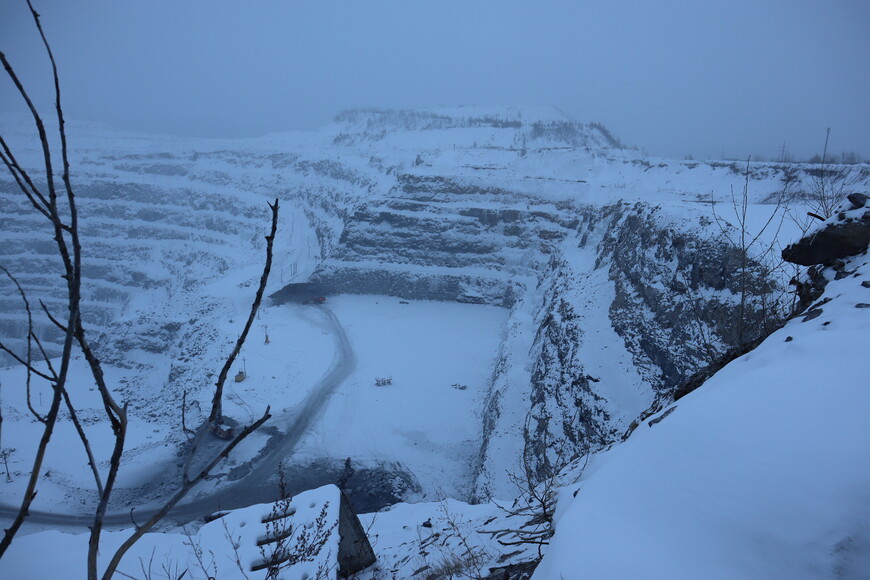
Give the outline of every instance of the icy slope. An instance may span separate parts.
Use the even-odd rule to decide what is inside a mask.
[[[867,338],[870,334],[870,263],[866,254],[845,264],[850,276],[831,282],[825,290],[822,316],[793,319],[752,352],[732,362],[699,389],[641,425],[627,441],[595,459],[580,482],[563,492],[556,523],[556,535],[534,578],[738,578],[863,578],[870,567],[870,454],[870,431],[865,420],[870,401]]]

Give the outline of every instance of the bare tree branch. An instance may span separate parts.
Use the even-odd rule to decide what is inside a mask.
[[[58,193],[54,178],[50,145],[43,121],[16,73],[4,55],[0,52],[0,61],[33,116],[42,151],[48,196],[41,193],[28,173],[19,164],[6,142],[2,140],[2,162],[13,176],[19,188],[38,212],[46,218],[53,230],[58,253],[63,265],[63,278],[67,285],[68,318],[65,324],[52,314],[44,302],[40,304],[48,319],[64,333],[59,369],[55,370],[42,343],[33,331],[31,309],[25,293],[11,275],[25,302],[29,323],[27,360],[23,359],[4,345],[0,347],[28,369],[28,386],[31,373],[51,383],[53,394],[49,412],[43,418],[43,431],[34,459],[34,463],[20,508],[0,543],[0,558],[4,553],[27,516],[36,493],[36,487],[47,448],[56,424],[61,403],[65,402],[75,428],[88,456],[99,496],[99,502],[91,529],[88,554],[88,580],[97,580],[97,556],[104,519],[120,467],[128,426],[127,405],[119,406],[107,385],[101,364],[87,339],[80,311],[81,293],[81,247],[78,225],[78,212],[69,172],[68,148],[57,67],[52,51],[42,28],[39,15],[28,0],[26,1],[51,63],[56,99],[55,105],[63,166],[62,180],[66,196],[66,212],[61,212]],[[114,444],[105,481],[101,477],[87,436],[78,418],[74,404],[67,389],[67,381],[74,344],[82,351],[102,401],[104,411],[114,433]],[[263,416],[236,436],[196,477],[190,479],[187,466],[181,488],[170,500],[130,537],[115,554],[103,577],[108,579],[114,573],[121,558],[133,543],[169,512],[186,493],[204,477],[243,440],[271,417],[268,407]],[[266,263],[248,321],[225,365],[218,382],[212,416],[214,424],[221,420],[222,389],[228,372],[243,345],[263,296],[271,268],[273,242],[277,229],[278,199],[270,206],[272,213],[271,231],[267,238]],[[45,359],[50,373],[36,370],[31,359],[33,341]]]
[[[61,323],[57,318],[52,315],[44,301],[40,300],[40,305],[42,309],[51,322],[64,333],[68,332],[67,331],[67,326]]]
[[[233,363],[238,355],[256,316],[265,290],[271,268],[273,244],[277,229],[279,202],[276,197],[274,204],[269,204],[272,215],[270,234],[266,236],[266,260],[260,282],[247,322],[232,351],[226,361],[219,375],[216,385],[212,407],[208,422],[215,426],[222,420],[222,401],[223,387]]]
[[[219,453],[209,463],[196,477],[183,483],[181,489],[159,510],[133,533],[118,549],[113,556],[103,576],[103,580],[109,580],[120,562],[124,555],[135,542],[158,522],[197,484],[208,475],[221,459],[226,458],[229,454],[238,444],[262,425],[271,417],[270,409],[268,406],[263,415],[256,421],[243,430]]]
[[[66,406],[76,430],[83,445],[88,458],[88,462],[93,474],[97,488],[98,495],[103,496],[103,487],[100,475],[92,451],[89,441],[78,419],[77,414],[69,396],[68,390],[64,389],[63,395]]]
[[[33,103],[10,63],[3,52],[0,52],[0,61],[21,96],[25,102],[34,119],[38,132],[44,160],[47,180],[50,192],[54,193],[54,187],[52,171],[50,150],[46,132],[41,118]],[[52,205],[51,201],[46,201],[46,209]],[[53,197],[50,195],[49,200]],[[28,183],[32,184],[32,180]]]
[[[80,296],[80,268],[74,268],[73,264],[80,264],[80,248],[75,244],[73,248],[74,256],[71,260],[64,236],[63,223],[58,210],[49,143],[42,119],[11,65],[3,53],[0,53],[0,61],[33,116],[42,149],[44,165],[49,192],[47,208],[59,254],[64,264],[64,277],[67,283],[69,312],[61,357],[61,365],[56,379],[52,381],[53,395],[49,411],[45,417],[44,428],[34,459],[33,466],[19,511],[0,542],[0,558],[5,553],[28,513],[36,494],[36,486],[47,448],[52,436],[57,419],[70,365],[74,336],[71,330],[79,316]],[[37,14],[27,0],[37,25],[41,32]],[[27,189],[22,187],[22,192],[29,197]]]
[[[12,282],[16,287],[25,307],[28,323],[27,349],[26,362],[21,363],[25,366],[27,372],[26,377],[26,403],[30,411],[39,422],[45,423],[45,418],[36,411],[32,406],[31,393],[31,379],[33,374],[32,355],[32,342],[34,335],[33,328],[32,313],[29,301],[25,292],[16,278],[4,266],[0,265],[0,269]],[[55,376],[47,380],[52,380],[56,379],[56,374]],[[9,351],[4,346],[3,349]]]
[[[47,352],[38,336],[34,331],[31,335],[34,341],[39,349],[41,354],[50,374],[54,378],[51,380],[57,380],[57,374],[54,368],[50,358]]]
[[[23,366],[28,369],[28,371],[50,382],[52,382],[56,379],[43,373],[31,365],[12,350],[0,341],[0,350],[7,353]],[[40,422],[44,422],[44,418],[37,417]]]
[[[47,447],[53,433],[53,429],[56,423],[61,400],[61,388],[55,385],[51,406],[46,417],[45,427],[36,453],[28,482],[20,508],[10,527],[4,530],[4,536],[0,543],[0,558],[5,553],[23,522],[29,513],[29,509],[36,496],[36,486]]]
[[[120,465],[121,458],[126,437],[127,419],[127,407],[125,403],[118,418],[118,428],[115,432],[115,442],[110,462],[110,467],[103,492],[100,496],[100,500],[95,514],[94,523],[91,529],[87,562],[89,580],[96,580],[98,575],[97,566],[97,558],[99,550],[99,543],[105,515]],[[111,574],[103,577],[110,578]]]
[[[13,176],[18,186],[28,199],[33,207],[45,217],[50,219],[49,211],[47,210],[48,202],[38,190],[27,173],[18,163],[4,139],[0,135],[0,145],[4,149],[0,154],[0,158],[9,171]]]

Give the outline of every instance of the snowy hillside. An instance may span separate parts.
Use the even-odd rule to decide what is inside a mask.
[[[821,315],[795,318],[752,352],[732,362],[700,388],[644,422],[626,442],[594,458],[578,483],[563,491],[556,520],[556,535],[534,578],[584,577],[595,578],[866,578],[870,565],[870,453],[870,434],[865,423],[869,407],[867,341],[870,334],[870,263],[866,254],[846,263],[847,276],[829,283],[822,299]]]

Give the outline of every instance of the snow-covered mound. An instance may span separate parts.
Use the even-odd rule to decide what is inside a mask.
[[[254,505],[227,513],[196,529],[188,527],[175,532],[147,534],[133,545],[119,566],[115,577],[176,578],[182,577],[206,580],[210,578],[259,580],[269,578],[325,578],[319,575],[337,568],[340,541],[339,524],[340,495],[335,486],[325,486],[274,503]],[[88,547],[89,534],[51,530],[19,537],[5,556],[0,571],[1,579],[39,578],[52,579],[84,577],[84,564]],[[104,532],[97,566],[102,571],[119,547],[130,536],[130,530]],[[283,556],[290,557],[270,570],[266,564]],[[34,554],[43,553],[49,545],[51,556],[34,559]]]
[[[552,543],[534,578],[865,578],[870,566],[870,433],[866,417],[870,404],[867,338],[870,334],[870,261],[866,254],[847,260],[842,277],[827,284],[818,314],[796,318],[766,339],[758,348],[730,363],[698,389],[641,424],[626,442],[595,458],[579,483],[562,492]]]

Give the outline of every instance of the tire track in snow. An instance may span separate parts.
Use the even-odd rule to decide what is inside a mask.
[[[309,428],[324,409],[329,399],[343,381],[350,375],[356,363],[356,358],[346,333],[336,315],[325,306],[315,305],[318,311],[324,314],[326,325],[335,338],[336,350],[330,367],[300,403],[291,409],[285,409],[280,416],[287,421],[286,430],[276,445],[260,459],[249,473],[236,482],[220,488],[209,494],[175,506],[162,522],[182,523],[205,517],[218,511],[236,509],[256,504],[274,501],[278,493],[276,483],[269,480],[277,471],[279,464],[291,454]],[[45,511],[31,510],[24,524],[31,524],[53,526],[85,527],[93,524],[93,514],[58,514]],[[145,521],[159,509],[160,505],[138,509],[107,513],[104,520],[106,527],[130,527],[133,518],[139,522]],[[288,480],[288,491],[293,494],[324,483],[318,479],[318,473],[290,472]],[[18,507],[0,503],[0,518],[12,520],[17,513]]]

